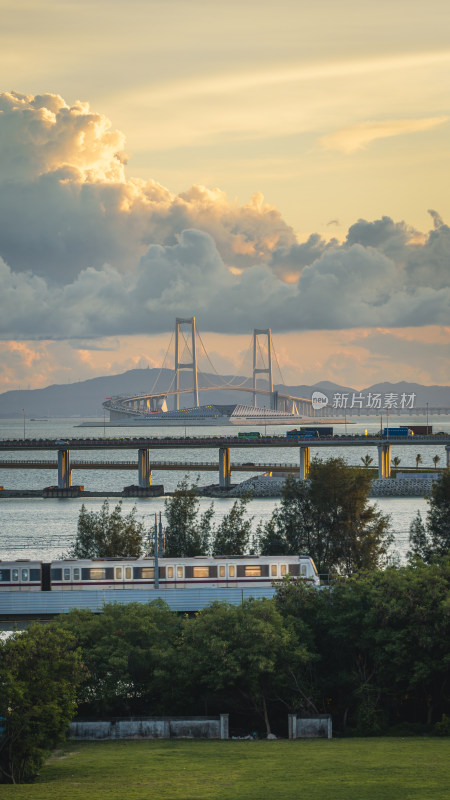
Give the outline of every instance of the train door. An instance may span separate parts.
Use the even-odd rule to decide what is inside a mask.
[[[41,587],[42,591],[51,591],[50,568],[50,563],[41,563]]]

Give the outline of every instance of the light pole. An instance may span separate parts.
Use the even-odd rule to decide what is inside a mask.
[[[428,410],[429,404],[427,401],[426,406],[426,431],[427,435],[429,434],[429,430],[428,421],[429,417],[428,416]]]
[[[22,409],[23,413],[23,437],[25,440],[26,436],[26,430],[25,413],[25,409]]]

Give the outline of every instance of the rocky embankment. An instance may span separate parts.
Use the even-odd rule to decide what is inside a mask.
[[[430,475],[429,477],[412,478],[373,480],[370,493],[370,497],[424,497],[430,494],[434,476]],[[276,477],[256,476],[230,488],[227,492],[220,491],[220,496],[240,497],[251,491],[254,498],[280,498],[285,477]]]

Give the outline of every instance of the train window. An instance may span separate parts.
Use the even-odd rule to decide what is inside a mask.
[[[31,568],[33,569],[30,569],[30,580],[33,581],[40,581],[41,577],[41,573],[40,569],[35,568]]]
[[[270,573],[272,577],[276,577],[277,575],[277,566],[276,564],[272,564],[270,568],[271,572]]]
[[[224,578],[225,576],[225,567],[224,565],[220,565],[219,568],[219,577]]]
[[[70,568],[64,568],[63,573],[63,579],[66,581],[70,580]]]
[[[7,569],[1,569],[0,572],[0,582],[5,582],[10,581],[11,574],[11,570]]]
[[[167,577],[169,578],[173,578],[174,576],[174,570],[173,566],[168,566],[167,569]]]
[[[89,580],[103,579],[106,577],[105,572],[106,572],[104,568],[90,568],[89,571]]]
[[[283,565],[280,565],[280,572],[281,576],[285,576],[287,573],[287,568],[285,564],[281,564]]]
[[[73,571],[73,579],[75,580],[79,580],[80,578],[80,568],[74,568]]]
[[[57,581],[62,580],[62,569],[60,568],[53,568],[51,571],[51,580],[53,581]]]
[[[17,569],[13,569],[12,572],[12,580],[14,581],[18,581],[19,579],[19,570]]]
[[[177,566],[177,578],[183,578],[183,567],[181,566]]]
[[[194,567],[193,570],[193,577],[196,578],[208,578],[209,576],[209,567],[201,566],[199,567]]]
[[[306,576],[307,572],[307,568],[305,564],[302,564],[301,567],[301,574],[302,576]]]
[[[115,570],[115,579],[118,580],[122,580],[123,570],[123,568],[121,567],[116,567]]]
[[[29,578],[29,574],[28,569],[22,569],[21,572],[21,577],[22,581],[26,582]]]
[[[82,576],[83,580],[113,580],[114,576],[114,572],[113,568],[102,568],[99,567],[95,568],[82,568]]]
[[[125,567],[125,579],[130,580],[132,577],[132,568],[130,567]]]
[[[245,566],[244,571],[245,576],[254,577],[259,577],[261,574],[261,567],[258,565],[247,565],[249,566]]]
[[[135,568],[134,577],[138,579],[154,579],[154,567],[140,567]]]
[[[229,576],[230,578],[234,578],[235,576],[235,565],[229,565]]]

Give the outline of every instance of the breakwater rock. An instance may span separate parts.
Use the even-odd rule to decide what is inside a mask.
[[[430,495],[434,476],[430,475],[429,477],[414,478],[413,476],[399,480],[393,478],[372,481],[370,497],[424,497]],[[283,485],[285,481],[285,477],[277,477],[255,476],[234,486],[226,492],[226,497],[241,497],[250,492],[256,498],[276,498],[281,497]]]

